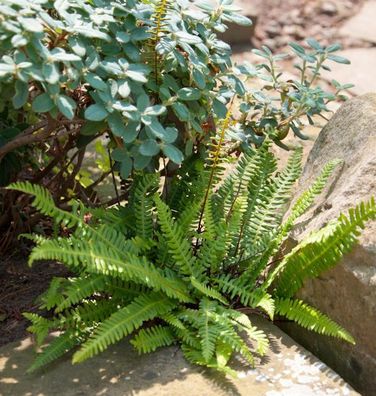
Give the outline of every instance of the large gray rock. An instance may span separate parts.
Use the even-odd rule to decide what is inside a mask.
[[[253,317],[252,322],[269,334],[272,346],[267,356],[261,360],[256,358],[256,367],[252,369],[238,367],[238,379],[223,378],[188,364],[178,349],[174,347],[161,349],[150,355],[139,356],[126,341],[111,347],[107,351],[80,365],[72,366],[68,359],[64,358],[51,365],[45,370],[34,375],[28,375],[24,372],[34,358],[33,346],[29,338],[0,348],[0,396],[101,396],[179,396],[183,395],[196,396],[219,396],[230,395],[247,396],[251,395],[266,396],[355,396],[359,394],[353,390],[333,371],[272,324],[258,317]]]
[[[357,342],[355,346],[314,335],[300,330],[290,324],[284,327],[291,334],[337,371],[365,395],[376,395],[376,344],[375,340],[376,318],[376,222],[370,222],[361,237],[359,245],[343,259],[340,265],[324,274],[318,279],[308,282],[299,295],[340,323],[353,334]],[[329,221],[360,201],[369,199],[372,195],[376,195],[376,94],[368,94],[346,102],[337,112],[319,135],[309,155],[298,192],[302,191],[310,184],[327,161],[336,158],[343,159],[343,166],[339,168],[333,176],[331,184],[297,226],[293,238],[295,242],[301,239],[312,230],[318,229]]]

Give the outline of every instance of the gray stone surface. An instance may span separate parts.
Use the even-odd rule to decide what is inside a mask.
[[[328,363],[365,395],[376,395],[376,344],[375,340],[376,318],[376,221],[368,223],[357,247],[343,259],[341,264],[314,280],[307,283],[299,295],[340,323],[353,334],[357,342],[355,346],[308,334],[289,324],[289,332],[298,340],[312,349],[320,358]],[[338,157],[344,161],[343,166],[336,171],[331,184],[297,226],[293,235],[295,243],[311,231],[319,229],[323,225],[360,201],[369,199],[372,195],[376,195],[376,93],[366,95],[350,100],[339,109],[319,135],[308,157],[298,193],[304,190],[310,184],[327,161]]]
[[[337,54],[348,58],[351,62],[350,66],[331,62],[330,67],[333,71],[329,72],[323,72],[323,77],[329,81],[334,79],[342,83],[351,83],[356,86],[349,91],[356,95],[361,95],[370,92],[376,92],[376,80],[375,76],[376,64],[376,48],[355,48],[353,49],[348,49],[340,52]]]
[[[376,0],[371,0],[365,2],[359,13],[350,19],[344,24],[340,30],[341,35],[347,37],[351,37],[361,39],[375,43],[376,43]]]
[[[272,324],[258,317],[252,318],[253,323],[271,334],[271,351],[261,361],[257,359],[255,369],[240,367],[240,363],[235,362],[239,379],[224,378],[187,364],[179,350],[175,348],[166,348],[149,355],[138,356],[126,342],[115,345],[102,354],[80,365],[72,366],[67,358],[59,360],[44,371],[34,375],[26,375],[25,371],[35,357],[30,339],[10,344],[0,349],[0,396],[7,396],[87,396],[124,396],[128,395],[151,396],[219,396],[223,395],[258,396],[322,396],[326,395],[347,396],[359,395],[334,372]]]

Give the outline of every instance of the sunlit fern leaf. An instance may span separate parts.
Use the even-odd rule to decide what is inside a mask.
[[[297,218],[298,218],[305,213],[307,209],[311,206],[315,199],[323,190],[327,184],[328,180],[333,173],[337,166],[343,162],[339,160],[332,160],[325,165],[321,173],[315,180],[311,186],[301,194],[295,202],[292,208],[288,217],[282,226],[284,233],[290,231],[292,226]]]
[[[172,217],[169,207],[163,202],[159,196],[155,196],[155,200],[159,223],[163,232],[163,237],[168,247],[169,252],[174,260],[176,265],[180,268],[185,275],[192,275],[192,267],[194,259],[192,254],[190,245],[176,221]]]
[[[215,289],[214,288],[204,284],[200,282],[192,276],[190,279],[191,281],[192,286],[198,291],[205,296],[208,297],[212,298],[221,302],[222,304],[227,305],[228,303],[224,297]]]
[[[312,331],[329,336],[343,339],[355,345],[355,339],[343,328],[321,312],[300,300],[294,299],[278,299],[275,301],[276,307],[276,313],[296,322],[301,326]]]
[[[79,302],[83,299],[91,296],[96,292],[102,291],[106,289],[106,277],[99,275],[90,275],[79,278],[72,278],[68,279],[68,283],[63,291],[64,300],[59,303],[55,309],[55,312],[60,312],[65,309]]]
[[[70,331],[66,331],[66,332],[56,337],[37,357],[33,363],[27,371],[29,372],[33,372],[48,364],[57,359],[63,355],[68,351],[72,349],[79,344],[81,340]]]
[[[242,166],[247,167],[248,193],[248,199],[247,212],[243,217],[241,226],[236,245],[235,256],[240,255],[240,259],[249,254],[252,255],[254,252],[254,242],[251,237],[247,232],[248,228],[248,225],[261,202],[267,200],[269,194],[268,185],[269,185],[271,176],[276,169],[276,162],[269,150],[270,143],[267,140],[260,149],[254,154],[245,154]]]
[[[91,336],[73,356],[73,363],[81,362],[105,350],[108,346],[117,342],[140,327],[144,322],[152,319],[173,309],[176,303],[163,294],[151,292],[151,293],[142,295],[138,297],[126,307],[120,309],[99,325]]]
[[[204,213],[207,203],[211,198],[213,189],[220,180],[224,172],[223,166],[222,165],[225,157],[222,152],[225,141],[225,136],[226,132],[229,128],[231,121],[231,108],[232,102],[231,102],[225,118],[219,128],[219,130],[212,143],[208,151],[209,151],[208,159],[206,164],[207,168],[205,173],[206,179],[206,185],[204,191],[205,191],[204,195],[198,223],[197,232],[202,233]]]
[[[327,184],[329,178],[332,174],[334,170],[342,161],[334,160],[327,163],[324,167],[320,175],[316,179],[312,185],[298,197],[290,211],[290,213],[287,218],[276,232],[276,234],[266,250],[263,253],[260,261],[264,263],[266,262],[275,255],[281,244],[291,230],[296,220],[307,211],[314,201],[314,200],[323,190]]]
[[[266,285],[271,284],[273,280],[276,280],[276,286],[274,294],[282,298],[291,298],[302,287],[303,283],[306,279],[313,278],[337,264],[341,257],[352,249],[355,244],[360,233],[360,229],[364,228],[366,220],[376,219],[376,207],[374,197],[367,202],[362,202],[353,209],[349,210],[348,216],[341,214],[338,219],[330,223],[325,227],[319,231],[313,233],[294,248],[283,260],[268,277]]]
[[[264,355],[268,349],[269,345],[269,341],[266,335],[263,331],[252,325],[250,318],[246,315],[236,310],[224,308],[223,311],[225,315],[232,319],[232,323],[241,328],[241,330],[245,331],[249,339],[256,342],[257,344],[256,352],[260,354],[260,355]]]
[[[15,190],[32,195],[35,197],[32,204],[39,211],[43,214],[51,217],[58,223],[62,223],[65,227],[71,228],[79,224],[83,221],[81,217],[72,212],[64,211],[56,207],[55,203],[50,192],[46,189],[38,185],[34,185],[30,183],[26,182],[18,182],[10,185],[6,188]]]
[[[220,331],[218,339],[227,344],[231,347],[233,351],[241,354],[252,367],[254,366],[254,358],[247,345],[243,339],[239,335],[230,325],[220,325]]]
[[[200,314],[197,319],[198,329],[198,333],[200,337],[201,341],[201,345],[202,355],[206,362],[209,362],[212,358],[215,352],[215,347],[219,332],[219,329],[216,324],[213,320],[213,312],[216,308],[217,304],[205,298],[200,301],[199,307],[199,312]]]
[[[185,160],[177,171],[171,182],[169,193],[166,201],[173,212],[182,213],[189,204],[201,200],[196,196],[203,196],[204,186],[204,163],[202,159],[194,155],[193,155],[185,159]]]
[[[135,182],[134,200],[131,206],[134,212],[135,217],[136,235],[146,240],[152,238],[153,234],[153,221],[152,212],[154,205],[153,196],[158,186],[158,180],[155,175],[145,175],[138,178]]]
[[[186,286],[182,281],[177,278],[167,277],[158,269],[153,266],[146,258],[133,255],[126,252],[120,255],[115,251],[107,246],[98,242],[93,244],[84,240],[72,239],[63,239],[51,240],[35,248],[32,252],[29,258],[30,262],[43,259],[50,259],[62,261],[68,266],[72,268],[85,268],[86,271],[93,274],[109,276],[122,279],[126,281],[131,280],[137,283],[151,287],[157,290],[162,290],[169,296],[184,301],[191,301]]]
[[[83,324],[89,327],[92,327],[97,325],[118,310],[118,302],[111,300],[84,300],[81,305],[75,306],[77,307],[67,309],[63,313],[59,315],[60,323],[60,327],[67,328],[67,329],[78,326],[80,328]]]
[[[182,351],[187,361],[193,364],[198,365],[204,366],[215,369],[218,371],[228,375],[234,378],[238,377],[236,371],[225,365],[219,363],[216,357],[211,358],[209,361],[206,361],[202,354],[200,350],[192,347],[189,345],[182,344]]]
[[[176,337],[184,344],[193,348],[197,350],[201,350],[201,345],[199,337],[196,329],[194,330],[193,330],[186,328],[183,330],[179,328],[173,328],[173,331]]]
[[[288,163],[284,170],[278,175],[277,175],[266,189],[265,199],[258,203],[257,210],[249,221],[246,228],[244,240],[251,244],[264,251],[268,250],[275,236],[275,231],[280,224],[285,207],[291,193],[291,189],[300,175],[301,171],[302,149],[296,149],[294,153],[290,156]],[[266,268],[270,257],[264,254],[258,257],[254,257],[252,265],[245,272],[241,277],[247,278],[250,284],[254,283]]]
[[[138,351],[140,353],[149,353],[154,351],[158,348],[172,345],[176,340],[175,336],[169,327],[165,326],[158,325],[152,327],[140,330],[130,342]]]
[[[177,218],[177,224],[180,229],[184,235],[191,236],[197,228],[198,218],[198,214],[201,207],[202,203],[199,199],[195,200],[185,207],[185,208]]]
[[[250,219],[247,229],[247,234],[249,239],[257,243],[265,232],[268,233],[274,229],[278,224],[283,214],[282,209],[290,198],[291,190],[296,181],[300,175],[301,171],[302,149],[296,149],[289,159],[287,166],[281,173],[276,176],[268,187],[267,199],[263,200],[257,211],[253,213],[252,219]]]
[[[247,282],[242,283],[242,280],[231,277],[231,275],[222,275],[216,279],[218,286],[222,292],[229,295],[232,300],[238,296],[240,302],[245,306],[253,308],[261,308],[268,314],[271,319],[273,319],[275,310],[273,297],[263,289],[259,288],[254,290]]]
[[[115,278],[106,279],[106,292],[112,296],[115,300],[122,301],[127,301],[132,300],[139,295],[146,292],[147,288],[146,286],[135,283],[129,281],[127,282],[120,279]]]

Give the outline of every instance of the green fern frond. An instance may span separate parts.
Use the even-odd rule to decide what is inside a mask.
[[[255,341],[257,344],[256,352],[260,354],[260,355],[264,355],[268,349],[269,345],[269,341],[265,333],[261,330],[252,325],[250,320],[248,316],[238,311],[233,310],[229,310],[229,316],[233,319],[234,323],[241,326],[241,329],[245,331],[249,339]]]
[[[260,259],[260,266],[264,267],[271,257],[273,257],[277,252],[282,242],[291,230],[295,222],[300,216],[304,214],[311,205],[316,197],[322,192],[334,170],[342,161],[334,160],[327,163],[324,167],[321,174],[319,176],[310,187],[300,195],[291,209],[289,216],[276,232],[276,234],[270,242],[268,248],[263,253]]]
[[[152,174],[147,174],[138,178],[135,182],[134,194],[133,201],[130,206],[131,206],[135,217],[135,221],[136,235],[146,240],[153,238],[153,221],[152,212],[154,205],[153,197],[158,187],[158,178]]]
[[[160,318],[172,327],[173,327],[180,330],[185,330],[186,328],[183,323],[180,319],[176,317],[174,313],[169,312],[163,315],[160,315]]]
[[[231,120],[231,112],[232,100],[230,104],[225,118],[223,121],[218,134],[214,140],[209,151],[208,164],[207,179],[207,183],[200,213],[197,230],[198,234],[202,232],[202,226],[203,218],[206,206],[211,196],[213,187],[220,178],[220,177],[223,172],[221,157],[223,146],[224,145],[226,132],[229,128]]]
[[[185,207],[185,209],[181,213],[177,219],[178,226],[184,235],[191,236],[197,227],[197,222],[198,214],[200,210],[202,203],[200,199],[196,199]]]
[[[273,156],[269,151],[270,141],[265,141],[263,145],[255,153],[251,152],[244,154],[243,160],[241,166],[244,170],[248,184],[248,200],[247,211],[243,217],[239,234],[237,239],[236,248],[234,254],[236,256],[240,255],[240,260],[248,253],[252,255],[255,249],[253,238],[247,232],[249,223],[252,218],[254,213],[256,213],[261,202],[263,202],[268,199],[270,179],[276,168],[276,162]]]
[[[66,331],[66,332],[58,336],[38,355],[33,363],[26,372],[33,372],[50,363],[57,359],[73,348],[78,345],[80,341],[79,337],[75,336],[72,332]]]
[[[145,285],[153,288],[157,291],[162,290],[169,296],[184,301],[191,301],[186,285],[179,279],[171,277],[167,278],[161,271],[153,266],[146,258],[133,255],[126,252],[119,256],[117,252],[98,242],[93,244],[84,240],[77,240],[73,238],[67,240],[63,239],[51,240],[35,248],[32,252],[29,258],[30,262],[37,260],[46,259],[58,260],[64,262],[68,267],[83,269],[93,274],[109,276],[127,281],[131,280],[137,283]]]
[[[321,173],[315,180],[311,186],[299,196],[292,208],[291,212],[286,221],[282,226],[282,229],[285,233],[291,230],[292,225],[294,224],[295,220],[305,213],[307,209],[311,206],[315,199],[323,190],[327,184],[329,178],[337,166],[343,162],[339,160],[334,160],[327,163],[324,167]]]
[[[15,190],[34,196],[32,204],[38,211],[45,215],[53,218],[57,223],[62,223],[65,227],[71,228],[81,223],[83,219],[72,212],[64,211],[56,207],[55,203],[51,195],[48,190],[38,185],[34,185],[28,182],[18,182],[9,185],[6,189],[11,189]]]
[[[199,305],[199,315],[196,322],[198,325],[198,333],[200,337],[201,341],[201,345],[202,355],[207,363],[209,362],[213,356],[215,351],[216,342],[218,337],[219,329],[213,321],[213,313],[217,307],[217,304],[207,299],[202,299]]]
[[[223,325],[222,324],[218,339],[230,346],[234,352],[237,352],[241,354],[252,367],[254,367],[254,358],[247,345],[245,342],[231,326],[227,325]]]
[[[285,298],[292,297],[302,286],[304,281],[309,278],[313,278],[336,265],[343,255],[351,250],[360,234],[359,229],[363,229],[366,221],[376,218],[376,207],[374,197],[367,202],[362,202],[353,209],[350,209],[347,217],[343,214],[335,221],[330,223],[318,232],[313,233],[290,252],[268,277],[266,281],[266,285],[270,285],[276,279],[276,287],[274,292],[278,297]]]
[[[163,238],[168,246],[169,252],[173,258],[176,264],[182,271],[186,275],[192,275],[192,267],[194,260],[189,242],[184,237],[184,235],[178,224],[173,220],[171,212],[168,206],[161,200],[159,196],[155,196],[155,200],[159,223],[163,232]]]
[[[68,284],[65,288],[63,292],[64,300],[59,303],[55,309],[55,312],[60,312],[69,307],[79,302],[85,298],[93,295],[94,293],[102,291],[106,289],[106,277],[99,275],[90,275],[85,277],[79,278],[72,278],[68,279]]]
[[[69,329],[73,327],[76,328],[82,328],[82,324],[90,328],[97,325],[101,322],[106,319],[118,310],[118,302],[109,299],[107,300],[83,300],[81,305],[76,307],[65,310],[63,314],[59,314],[60,327],[63,327]]]
[[[33,323],[26,330],[36,335],[37,345],[41,345],[51,330],[56,327],[56,321],[50,320],[39,315],[34,313],[23,313],[23,316],[27,319]]]
[[[227,305],[228,303],[224,297],[216,290],[215,289],[200,282],[192,276],[190,279],[191,281],[192,286],[202,294],[207,297],[208,297],[212,298],[221,302],[222,304]]]
[[[286,204],[290,196],[292,187],[300,175],[301,171],[302,149],[296,149],[289,159],[287,166],[279,175],[275,177],[273,181],[268,188],[269,192],[267,195],[268,198],[259,205],[257,211],[254,212],[252,218],[249,223],[247,232],[248,238],[256,243],[261,240],[264,233],[269,233],[275,229],[283,215],[282,209]]]
[[[158,325],[152,327],[140,330],[137,334],[130,342],[138,351],[140,353],[149,353],[154,351],[158,348],[172,345],[176,340],[175,336],[169,327],[165,326]]]
[[[184,344],[181,345],[184,345],[188,346],[197,350],[201,350],[201,345],[199,337],[196,328],[194,331],[190,329],[186,328],[183,330],[179,328],[174,328],[173,331],[176,337]]]
[[[276,313],[296,322],[301,326],[312,331],[329,336],[340,338],[350,343],[355,344],[354,338],[343,328],[328,317],[309,305],[300,300],[292,299],[278,299],[275,301],[276,307]]]
[[[140,327],[144,322],[152,319],[171,310],[175,307],[175,303],[163,294],[151,292],[151,293],[142,295],[135,299],[132,303],[125,307],[120,309],[99,325],[90,338],[90,339],[83,343],[79,351],[74,354],[72,362],[75,363],[81,362],[105,350],[109,345],[113,344]]]
[[[62,291],[67,281],[65,278],[58,277],[54,277],[51,281],[48,288],[40,297],[41,304],[41,308],[44,308],[48,310],[54,308],[60,304],[64,300],[64,296],[62,295]]]

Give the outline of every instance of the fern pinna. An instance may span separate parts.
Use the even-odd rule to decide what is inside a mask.
[[[376,207],[374,199],[361,203],[317,232],[310,235],[282,258],[280,248],[296,221],[310,206],[317,195],[321,193],[338,161],[330,162],[307,191],[298,197],[286,216],[287,202],[301,170],[301,150],[294,151],[284,171],[277,172],[276,159],[269,149],[270,144],[267,140],[260,148],[243,153],[230,171],[223,172],[224,140],[222,134],[215,142],[209,159],[204,162],[195,155],[187,159],[170,183],[170,196],[160,195],[159,175],[137,174],[126,206],[114,207],[106,211],[90,209],[75,201],[70,212],[57,208],[48,192],[40,187],[25,183],[15,183],[9,187],[35,196],[33,205],[43,213],[70,230],[70,236],[49,239],[38,236],[28,236],[37,244],[30,256],[30,264],[37,260],[51,259],[63,262],[74,275],[67,279],[54,279],[50,287],[41,298],[41,308],[53,311],[50,319],[31,312],[24,314],[32,323],[28,330],[36,334],[37,343],[42,345],[49,332],[57,330],[61,333],[38,356],[30,369],[34,371],[74,348],[73,362],[78,363],[97,354],[124,337],[129,337],[132,345],[141,353],[147,353],[164,346],[179,344],[186,358],[193,363],[213,368],[228,374],[235,374],[228,364],[232,355],[238,353],[252,366],[254,353],[264,354],[268,347],[268,336],[252,325],[252,318],[241,312],[246,306],[272,319],[278,314],[309,329],[354,343],[352,336],[324,314],[294,296],[306,279],[314,277],[336,265],[341,256],[351,249],[366,221],[376,218]],[[254,350],[249,349],[245,338],[253,340]],[[92,215],[90,221],[86,221],[88,212]]]

